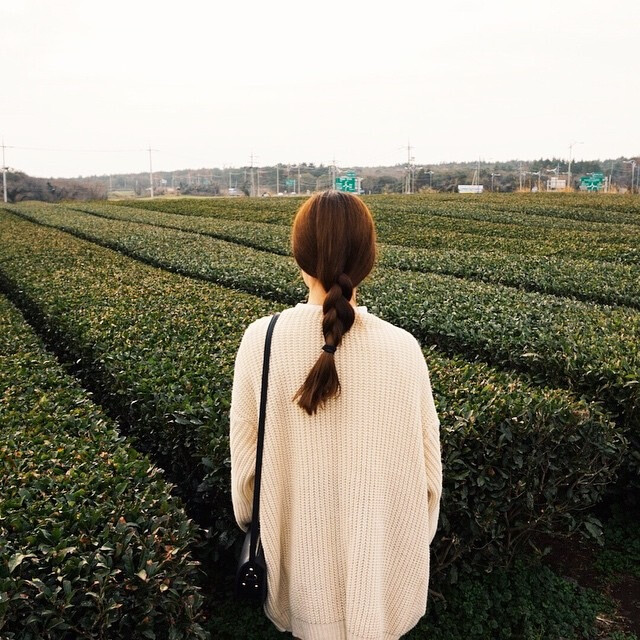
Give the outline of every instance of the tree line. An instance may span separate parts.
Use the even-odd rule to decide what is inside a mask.
[[[387,167],[348,167],[361,178],[361,188],[364,194],[398,193],[422,191],[455,192],[459,184],[471,184],[476,170],[480,169],[477,183],[484,185],[485,190],[508,192],[539,187],[544,190],[549,179],[555,177],[567,179],[568,161],[552,157],[529,161],[442,163],[430,165],[415,165],[399,164]],[[265,167],[213,168],[154,172],[154,195],[197,195],[210,196],[234,194],[239,195],[267,195],[299,193],[304,194],[331,187],[333,176],[342,175],[347,169],[312,163],[301,163],[297,165],[283,164]],[[73,178],[36,178],[21,172],[9,172],[7,176],[7,195],[10,203],[28,199],[55,202],[67,199],[76,200],[105,199],[112,195],[149,196],[149,173],[102,175]],[[625,158],[603,160],[582,160],[571,162],[571,187],[579,189],[580,177],[593,173],[601,173],[610,178],[614,188],[629,188],[631,180],[631,169]]]

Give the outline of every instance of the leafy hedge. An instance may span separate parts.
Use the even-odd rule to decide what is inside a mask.
[[[597,224],[583,230],[581,221],[568,229],[566,219],[558,223],[554,217],[544,217],[534,225],[523,213],[519,219],[506,223],[492,221],[493,212],[487,211],[482,220],[476,220],[480,199],[445,203],[445,208],[433,208],[431,197],[417,196],[372,196],[363,198],[370,207],[375,219],[379,239],[382,243],[433,249],[453,248],[471,251],[499,251],[512,254],[545,255],[574,259],[590,259],[640,263],[640,233],[637,226],[617,224]],[[303,198],[246,199],[213,198],[209,199],[146,200],[124,201],[120,203],[128,207],[190,216],[282,225],[290,228],[295,211]],[[459,202],[468,203],[466,209]],[[451,215],[458,209],[458,215]]]
[[[157,468],[130,446],[88,395],[46,351],[16,309],[0,296],[0,607],[0,638],[24,640],[39,638],[207,638],[199,622],[202,618],[198,563],[192,560],[190,548],[197,538],[197,527],[189,520]]]
[[[635,310],[597,306],[573,300],[520,291],[499,285],[480,283],[438,274],[425,274],[378,267],[370,280],[360,286],[360,299],[384,318],[408,330],[426,344],[436,344],[448,353],[479,357],[491,363],[532,375],[537,382],[579,389],[595,399],[602,400],[625,428],[629,427],[640,437],[640,314]],[[36,206],[23,214],[70,231],[152,264],[286,303],[292,303],[305,298],[306,289],[299,276],[299,270],[292,258],[254,250],[216,239],[142,224],[111,221],[53,208],[43,211]],[[639,452],[630,462],[634,467],[640,463],[640,440],[635,445]]]
[[[397,210],[426,215],[434,215],[530,227],[542,227],[546,230],[565,230],[605,232],[609,234],[630,231],[637,235],[639,229],[631,229],[629,225],[640,226],[640,209],[636,198],[625,195],[600,195],[575,193],[499,194],[484,193],[479,199],[476,195],[440,194],[432,194],[364,196],[370,207],[374,208],[378,215],[392,214]]]
[[[111,251],[3,213],[0,217],[0,271],[6,285],[50,340],[65,346],[67,359],[77,360],[85,378],[92,380],[102,400],[126,422],[134,439],[145,443],[180,485],[185,498],[222,549],[238,541],[229,495],[228,414],[234,359],[244,329],[249,322],[284,306],[146,266]],[[532,530],[577,529],[598,539],[599,521],[583,512],[598,502],[620,467],[627,443],[598,404],[573,397],[565,391],[535,387],[513,374],[496,372],[484,364],[446,358],[433,350],[425,349],[442,424],[444,483],[442,516],[434,556],[434,571],[447,569],[450,578],[473,561],[504,561],[525,541]]]
[[[560,258],[556,256],[527,256],[481,251],[471,251],[454,248],[429,250],[398,245],[380,244],[379,266],[426,272],[432,272],[512,286],[531,291],[537,291],[607,304],[619,304],[640,308],[640,265]],[[198,233],[282,255],[290,255],[290,229],[279,225],[260,223],[248,225],[245,221],[195,216],[184,216],[105,204],[77,205],[68,208],[57,205],[29,204],[25,203],[12,210],[23,214],[32,219],[76,232],[98,236],[108,225],[74,213],[72,209],[115,220],[140,223]]]
[[[627,224],[640,226],[640,202],[631,194],[536,193],[532,194],[522,193],[469,195],[437,193],[408,195],[392,194],[362,196],[370,208],[375,212],[389,208],[394,212],[404,207],[410,207],[411,211],[423,213],[437,212],[446,215],[477,216],[481,219],[499,222],[528,223],[529,218],[538,216],[547,219],[546,225],[570,228],[571,221],[595,223],[594,228],[600,223],[618,225]],[[119,201],[120,205],[162,210],[179,213],[186,203],[187,213],[196,211],[200,214],[223,215],[230,207],[242,210],[247,208],[247,202],[256,203],[256,199],[232,198],[157,198],[124,200]],[[262,210],[270,222],[290,223],[294,212],[306,196],[281,198],[259,198],[259,205],[250,205],[256,210]]]
[[[576,234],[582,244],[590,237],[595,241],[627,244],[635,240],[636,247],[640,229],[640,217],[635,198],[616,196],[607,199],[593,198],[591,194],[538,194],[534,195],[518,194],[484,194],[480,197],[474,196],[419,194],[411,196],[395,195],[363,197],[378,217],[386,223],[393,220],[402,221],[403,225],[412,220],[425,227],[425,221],[429,226],[437,218],[449,219],[452,225],[456,220],[467,225],[461,228],[468,232],[486,235],[506,235],[546,241],[547,237],[570,240],[570,233]],[[612,212],[607,204],[617,202],[622,208],[620,212]]]
[[[487,206],[493,211],[521,212],[528,215],[533,214],[546,217],[571,219],[599,223],[640,225],[640,204],[634,194],[579,194],[547,193],[549,194],[522,195],[513,201],[494,195],[488,199]]]
[[[456,234],[461,242],[470,235],[551,242],[557,242],[556,250],[566,243],[574,247],[582,245],[590,249],[593,244],[637,246],[640,236],[640,221],[638,226],[576,220],[509,211],[498,211],[451,202],[434,205],[429,198],[398,196],[377,196],[366,198],[383,236],[401,229],[407,238],[424,233],[445,233]],[[271,200],[266,207],[262,200],[249,199],[231,200],[207,199],[201,200],[180,199],[176,200],[139,200],[120,206],[112,202],[69,202],[65,205],[80,210],[101,212],[114,208],[124,214],[125,209],[133,209],[132,215],[147,211],[214,220],[243,220],[290,228],[296,209],[289,200],[275,201],[276,210]]]
[[[128,222],[135,222],[201,234],[282,255],[290,255],[290,228],[279,224],[257,223],[247,224],[246,220],[190,215],[181,215],[159,211],[118,206],[101,202],[94,202],[84,205],[80,203],[71,203],[50,208],[45,203],[24,203],[14,209],[9,206],[9,210],[32,216],[40,221],[57,224],[63,222],[70,224],[82,220],[81,216],[72,214],[73,210],[91,214],[100,217]],[[85,218],[87,225],[91,226],[94,221]]]

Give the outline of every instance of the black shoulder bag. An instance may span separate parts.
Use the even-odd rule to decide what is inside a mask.
[[[235,594],[238,599],[264,603],[267,596],[267,570],[263,547],[260,542],[259,509],[262,459],[264,437],[270,351],[273,329],[280,313],[276,313],[271,320],[267,331],[264,350],[261,394],[258,429],[252,520],[246,533],[236,573]]]

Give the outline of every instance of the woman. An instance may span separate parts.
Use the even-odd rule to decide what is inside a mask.
[[[310,197],[298,210],[292,227],[292,251],[309,291],[309,301],[284,310],[276,323],[272,340],[260,501],[260,532],[267,565],[268,591],[265,613],[280,631],[289,631],[302,640],[393,640],[408,632],[425,613],[429,580],[429,547],[437,527],[442,484],[439,426],[426,361],[414,336],[356,305],[356,287],[372,270],[376,255],[376,235],[371,213],[360,197],[330,190]],[[270,317],[263,317],[248,325],[236,357],[230,416],[232,502],[237,523],[245,532],[251,519],[258,416],[264,343]]]

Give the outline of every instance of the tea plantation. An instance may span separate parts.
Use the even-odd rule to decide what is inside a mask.
[[[0,421],[0,638],[281,638],[261,614],[233,603],[230,589],[241,532],[235,524],[230,498],[228,418],[235,354],[246,326],[255,319],[306,300],[306,290],[290,251],[290,225],[301,198],[183,199],[56,204],[25,202],[0,208]],[[596,620],[612,604],[526,562],[540,533],[607,545],[602,507],[614,502],[636,510],[640,497],[640,200],[631,196],[589,194],[365,196],[377,224],[380,257],[373,272],[358,289],[358,301],[375,314],[411,332],[423,345],[440,419],[444,482],[439,528],[432,546],[432,592],[426,617],[408,638],[596,638]],[[614,630],[611,639],[633,638]]]

